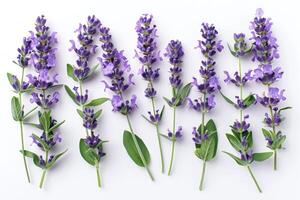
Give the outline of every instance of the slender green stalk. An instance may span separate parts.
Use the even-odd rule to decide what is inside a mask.
[[[203,165],[202,170],[201,179],[199,189],[201,192],[203,189],[204,180],[206,165],[206,161],[203,161]]]
[[[30,177],[28,168],[26,158],[24,152],[25,148],[24,141],[24,129],[23,127],[24,123],[22,119],[21,121],[19,121],[20,128],[21,140],[21,146],[23,154],[22,153],[23,157],[23,161],[25,169],[28,182],[30,183]],[[18,97],[19,99],[20,107],[23,108],[22,99],[22,94],[23,93],[19,92],[19,97]],[[22,67],[21,84],[22,85],[24,78],[24,67]]]
[[[276,172],[277,168],[277,151],[275,148],[274,153],[274,158],[273,163],[273,167]]]
[[[101,188],[101,182],[100,169],[99,163],[97,163],[96,166],[97,179],[98,187]]]
[[[132,127],[128,114],[126,114],[126,118],[130,129],[133,140],[136,148],[141,159],[143,164],[146,169],[146,170],[152,181],[154,181],[154,178],[147,164],[143,154],[142,153],[142,152],[137,140]]]
[[[79,80],[79,84],[80,94],[82,97],[83,93],[83,85],[81,80]],[[86,128],[85,127],[86,135],[89,136],[88,129]],[[82,104],[81,107],[82,111],[84,111],[84,107]]]
[[[46,169],[44,169],[42,173],[41,180],[40,181],[39,188],[42,188],[43,186],[44,181],[46,173]]]
[[[176,115],[176,106],[174,106],[173,109],[173,128],[172,143],[171,158],[169,167],[168,174],[170,177],[172,168],[174,156],[175,146],[176,139],[175,132]]]
[[[272,122],[273,138],[277,137],[276,136],[276,129],[274,121],[274,115],[272,106],[269,106],[270,114]],[[276,172],[277,169],[277,151],[278,150],[274,149],[274,155],[273,168]]]
[[[44,181],[47,170],[46,168],[45,168],[42,173],[42,175],[40,181],[39,187],[42,188],[43,186]],[[48,152],[49,154],[48,150],[45,150],[46,157],[45,160],[45,166],[47,166],[48,160]],[[46,133],[45,135],[47,135]]]
[[[262,193],[262,191],[253,173],[250,167],[248,165],[247,168],[256,186],[259,192]]]
[[[159,147],[160,152],[161,164],[161,170],[163,174],[164,172],[164,161],[162,148],[161,139],[159,128],[159,127],[158,123],[155,124],[157,136]],[[152,97],[151,100],[153,113],[155,116],[155,105],[154,100]]]
[[[241,60],[242,59],[238,58],[238,63],[239,75],[242,80],[242,73]],[[243,100],[243,86],[241,83],[240,88],[240,99]],[[243,111],[244,110],[240,109],[240,120],[241,124],[243,120]]]

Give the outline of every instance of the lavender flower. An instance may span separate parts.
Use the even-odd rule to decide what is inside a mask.
[[[79,45],[78,49],[74,40],[70,40],[72,46],[69,49],[69,51],[73,51],[77,54],[78,58],[76,61],[77,66],[74,66],[73,73],[75,77],[79,80],[83,80],[85,79],[90,75],[91,69],[89,65],[89,61],[90,57],[96,53],[97,44],[96,46],[94,43],[94,37],[97,35],[99,27],[101,26],[101,22],[94,15],[92,16],[88,16],[87,23],[88,24],[79,24],[79,28],[74,31],[78,33],[77,37]]]
[[[158,140],[159,147],[161,160],[161,168],[162,174],[164,171],[164,162],[162,148],[161,143],[161,139],[159,127],[159,123],[162,117],[164,107],[162,110],[160,115],[159,113],[159,109],[156,109],[154,98],[156,97],[157,93],[154,87],[154,82],[158,80],[159,76],[159,68],[155,67],[155,64],[162,59],[159,54],[160,53],[157,48],[157,43],[156,38],[158,37],[156,33],[157,32],[157,28],[155,24],[153,24],[153,16],[148,14],[143,14],[139,19],[136,24],[135,29],[137,33],[137,48],[135,51],[135,56],[140,62],[142,66],[139,70],[139,73],[146,82],[147,80],[147,87],[145,90],[145,96],[151,99],[152,111],[148,111],[150,118],[145,117],[147,116],[142,115],[144,118],[156,127],[156,132]]]
[[[166,49],[166,53],[163,55],[168,58],[169,61],[172,66],[170,69],[171,76],[169,78],[170,83],[173,88],[178,88],[182,86],[182,81],[180,75],[182,71],[181,65],[183,61],[182,62],[182,58],[184,54],[181,42],[177,40],[171,40]]]
[[[49,153],[53,151],[53,147],[58,143],[62,141],[61,134],[56,130],[65,122],[63,121],[58,123],[51,115],[51,107],[59,101],[59,92],[55,91],[49,94],[49,89],[57,86],[58,81],[57,78],[58,74],[50,75],[50,71],[56,66],[56,57],[55,53],[57,49],[53,47],[57,43],[56,32],[50,32],[50,28],[46,24],[46,20],[44,15],[37,17],[35,24],[35,32],[30,31],[30,36],[24,42],[24,46],[19,49],[18,63],[24,65],[34,67],[36,74],[28,74],[27,76],[29,80],[30,90],[32,89],[30,103],[36,103],[41,109],[38,114],[39,122],[38,126],[42,129],[41,135],[32,134],[33,143],[37,145],[41,150],[45,152],[45,159],[41,155],[39,156],[32,152],[28,153],[30,151],[23,151],[23,155],[33,158],[35,164],[43,170],[42,176],[40,182],[40,189],[43,185],[44,179],[46,173],[54,164],[66,151],[48,157]],[[39,163],[36,162],[37,159]]]
[[[85,130],[86,137],[80,139],[80,152],[83,159],[88,163],[96,168],[98,187],[101,188],[101,179],[99,171],[99,166],[100,160],[105,154],[103,150],[103,143],[106,142],[101,140],[99,135],[95,134],[98,123],[97,121],[101,114],[102,110],[96,110],[95,107],[99,106],[108,100],[107,98],[100,98],[89,100],[89,89],[83,89],[85,80],[92,77],[98,66],[91,67],[91,59],[96,53],[97,46],[95,43],[96,37],[98,37],[101,24],[100,20],[94,16],[88,16],[86,24],[79,24],[79,28],[74,31],[77,33],[77,41],[70,40],[71,44],[69,51],[74,51],[77,57],[75,65],[67,64],[68,75],[76,82],[78,82],[79,86],[74,86],[72,91],[68,86],[65,86],[66,91],[79,108],[76,110],[82,119],[82,124]],[[89,152],[85,150],[89,148]]]
[[[267,146],[274,151],[274,170],[278,169],[277,168],[277,150],[282,148],[282,145],[287,137],[280,132],[282,131],[277,131],[276,128],[280,123],[282,118],[279,111],[289,109],[292,107],[287,107],[279,109],[277,104],[287,99],[282,95],[285,90],[281,90],[278,88],[272,87],[272,84],[282,78],[283,72],[280,67],[275,67],[272,62],[279,57],[277,39],[273,36],[272,27],[273,23],[272,23],[270,18],[266,18],[263,16],[264,12],[260,7],[256,12],[256,16],[252,22],[250,22],[250,27],[252,35],[253,47],[253,56],[252,60],[258,62],[258,67],[254,71],[254,77],[257,82],[267,86],[268,88],[268,95],[263,94],[263,96],[257,96],[258,102],[269,109],[270,113],[265,113],[265,117],[264,121],[267,126],[271,128],[271,130],[263,129],[263,133],[267,142]]]
[[[110,79],[110,83],[102,81],[105,85],[105,89],[111,90],[114,94],[111,100],[112,107],[114,112],[118,112],[126,116],[127,121],[131,132],[125,130],[123,136],[123,140],[126,141],[131,138],[132,143],[124,143],[124,146],[132,159],[132,151],[128,151],[128,148],[133,148],[130,146],[134,145],[136,150],[134,153],[140,157],[141,161],[138,165],[146,168],[148,174],[153,181],[154,179],[149,169],[150,158],[145,159],[145,155],[142,151],[140,145],[137,141],[137,137],[134,133],[129,116],[137,107],[137,99],[136,95],[132,95],[130,100],[126,100],[124,97],[124,93],[127,91],[130,86],[134,84],[132,80],[133,76],[130,72],[130,66],[126,57],[124,56],[123,51],[119,51],[112,42],[112,37],[109,32],[109,28],[102,26],[99,28],[101,47],[103,51],[102,55],[99,59],[102,69],[103,75]],[[143,150],[147,149],[145,145]]]
[[[245,34],[242,33],[238,34],[234,34],[234,51],[230,49],[229,44],[228,46],[233,56],[237,58],[238,62],[238,71],[234,73],[234,78],[231,78],[228,71],[223,71],[227,77],[224,81],[226,83],[232,83],[240,89],[240,92],[238,96],[235,96],[237,102],[235,103],[223,94],[221,93],[225,100],[239,110],[240,119],[235,121],[231,127],[231,133],[227,133],[226,136],[229,142],[234,149],[239,153],[239,158],[233,154],[223,151],[228,155],[235,160],[237,164],[247,167],[248,170],[259,192],[263,192],[262,191],[256,180],[250,167],[250,164],[254,161],[262,161],[267,159],[272,156],[272,152],[253,153],[253,148],[252,150],[253,143],[252,132],[250,129],[250,123],[246,120],[249,118],[249,114],[244,115],[244,110],[252,105],[256,102],[255,96],[252,93],[245,98],[243,98],[243,89],[253,78],[251,74],[253,70],[250,70],[242,76],[242,70],[241,59],[252,52],[251,48],[247,49],[247,44],[245,41]]]
[[[188,98],[188,106],[192,109],[201,113],[202,115],[202,120],[200,124],[198,130],[194,127],[192,132],[193,138],[192,138],[195,144],[195,154],[199,159],[203,160],[203,167],[200,185],[198,189],[203,190],[204,177],[206,162],[214,158],[216,154],[218,137],[216,127],[214,122],[211,118],[206,124],[205,121],[205,114],[211,111],[216,105],[215,98],[215,94],[221,89],[218,78],[215,71],[215,67],[216,63],[214,59],[218,52],[221,52],[224,48],[220,40],[217,39],[218,32],[213,24],[202,23],[201,33],[202,39],[198,41],[198,46],[195,48],[199,48],[203,57],[199,71],[200,79],[193,77],[192,86],[200,93],[199,97],[193,100]],[[212,148],[213,152],[210,156],[207,156],[208,148]]]
[[[171,173],[174,155],[175,142],[183,136],[182,126],[178,126],[177,130],[175,130],[176,125],[176,108],[180,106],[184,103],[188,96],[190,92],[191,87],[191,83],[187,84],[183,86],[181,77],[182,67],[182,62],[183,64],[182,58],[184,53],[181,42],[178,40],[171,40],[168,44],[166,48],[166,52],[164,55],[167,59],[170,64],[171,64],[169,81],[171,86],[172,91],[172,95],[171,100],[164,98],[170,107],[173,108],[173,127],[172,131],[168,129],[167,137],[172,141],[172,150],[170,163],[168,173],[169,176]]]

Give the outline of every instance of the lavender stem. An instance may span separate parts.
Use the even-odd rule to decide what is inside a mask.
[[[172,143],[171,158],[168,172],[168,176],[172,175],[171,174],[171,173],[173,162],[174,155],[175,145],[176,138],[175,133],[175,128],[176,112],[176,106],[174,106],[173,109],[173,128]]]
[[[146,170],[152,181],[154,181],[154,178],[147,164],[146,165],[146,161],[143,155],[140,147],[138,143],[132,127],[128,114],[126,114],[126,118],[130,129],[130,132],[132,136],[135,146],[141,159],[143,164],[146,169]]]
[[[250,167],[248,165],[247,168],[256,186],[259,192],[262,193],[262,191],[253,173]]]

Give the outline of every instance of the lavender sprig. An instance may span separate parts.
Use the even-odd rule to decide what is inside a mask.
[[[18,96],[19,97],[13,96],[11,101],[12,115],[14,120],[18,122],[20,126],[21,144],[21,151],[23,152],[25,151],[24,138],[24,121],[37,107],[34,108],[29,111],[25,114],[24,111],[24,106],[22,102],[22,98],[24,93],[27,93],[31,91],[33,87],[31,86],[29,82],[24,81],[25,71],[25,70],[29,65],[28,63],[30,59],[30,55],[32,50],[33,45],[32,40],[28,37],[24,37],[23,39],[23,43],[21,47],[17,49],[18,53],[17,60],[17,62],[14,61],[14,63],[21,67],[21,77],[19,78],[15,75],[8,73],[7,72],[7,77],[9,82],[13,89],[13,92],[17,94]],[[26,159],[25,154],[23,154],[23,161],[28,182],[30,182],[30,177]]]
[[[139,73],[146,82],[147,80],[147,87],[145,90],[145,96],[151,99],[152,108],[152,112],[148,110],[149,119],[143,115],[145,119],[156,127],[156,130],[159,147],[161,162],[161,170],[164,174],[164,161],[160,134],[159,125],[163,115],[164,108],[163,106],[162,110],[156,109],[154,98],[156,97],[157,92],[154,88],[153,83],[158,79],[159,75],[159,68],[155,68],[154,64],[161,60],[157,47],[156,38],[158,37],[156,34],[157,30],[156,25],[153,25],[153,15],[143,14],[139,19],[136,24],[135,30],[136,30],[138,36],[137,45],[137,50],[135,50],[136,56],[135,56],[140,62],[143,66],[139,69]]]
[[[256,16],[251,23],[250,29],[252,30],[253,52],[253,56],[252,61],[258,61],[258,67],[254,71],[254,78],[256,82],[261,84],[267,86],[267,95],[264,91],[263,96],[257,95],[258,102],[269,110],[269,113],[265,113],[265,117],[264,122],[271,130],[262,129],[263,134],[267,142],[267,147],[274,151],[274,161],[273,166],[275,171],[277,168],[277,151],[282,148],[283,144],[286,140],[286,136],[282,134],[282,132],[276,129],[281,123],[283,119],[281,111],[292,108],[288,107],[279,108],[279,103],[287,99],[282,95],[285,90],[281,90],[278,88],[272,85],[280,79],[282,78],[283,72],[280,67],[274,67],[272,61],[279,58],[277,39],[272,35],[271,29],[273,24],[270,18],[263,17],[263,10],[260,8],[256,10]]]
[[[272,152],[253,153],[253,144],[252,131],[248,129],[250,128],[250,124],[246,121],[249,117],[249,115],[244,115],[243,111],[248,108],[255,103],[256,100],[253,94],[248,95],[245,99],[243,96],[243,89],[253,78],[251,75],[251,69],[243,75],[242,73],[241,58],[242,58],[251,53],[252,47],[248,48],[245,37],[245,33],[240,33],[238,34],[234,34],[234,50],[231,49],[230,45],[228,45],[230,52],[234,56],[238,59],[238,71],[234,73],[234,79],[230,76],[228,71],[224,71],[226,78],[224,82],[228,84],[231,83],[240,89],[240,93],[239,96],[236,96],[236,103],[221,93],[225,100],[236,108],[239,112],[240,119],[235,121],[231,127],[231,133],[227,133],[226,136],[228,140],[234,149],[240,154],[240,158],[233,155],[233,154],[223,151],[228,155],[236,161],[239,165],[247,167],[248,170],[259,192],[263,192],[262,191],[250,167],[251,163],[254,161],[262,161],[267,159],[272,156]]]
[[[101,188],[100,165],[100,159],[106,155],[103,151],[103,143],[107,141],[101,140],[99,134],[94,133],[98,125],[97,121],[101,114],[103,110],[95,110],[95,107],[99,106],[106,102],[109,98],[100,98],[89,100],[89,94],[87,88],[83,94],[83,84],[85,80],[92,77],[98,65],[97,65],[92,68],[90,66],[90,61],[92,56],[95,55],[97,46],[95,44],[95,39],[99,32],[99,28],[101,27],[101,21],[94,16],[88,16],[86,24],[79,24],[79,28],[74,31],[78,34],[77,37],[79,47],[76,46],[76,42],[74,40],[70,40],[72,46],[68,51],[74,51],[78,57],[75,65],[67,64],[67,71],[69,76],[80,85],[78,87],[74,85],[73,91],[67,86],[65,86],[66,91],[78,107],[77,112],[82,119],[86,134],[86,138],[81,138],[79,143],[80,151],[81,155],[85,161],[96,168],[97,179],[98,187]]]
[[[123,51],[119,51],[112,42],[112,37],[109,32],[109,28],[102,26],[99,30],[100,34],[100,42],[102,43],[101,47],[103,51],[103,53],[99,60],[102,66],[103,75],[110,79],[110,84],[105,81],[101,81],[105,84],[105,90],[107,89],[111,90],[114,94],[111,99],[112,109],[114,112],[118,112],[126,116],[130,131],[124,130],[123,137],[123,144],[127,152],[131,158],[138,166],[145,167],[147,172],[153,182],[154,178],[149,168],[150,158],[150,154],[146,146],[142,140],[134,133],[132,125],[129,117],[132,112],[137,108],[137,99],[136,95],[132,95],[130,99],[125,99],[124,94],[134,82],[132,80],[133,76],[130,72],[130,66],[126,57],[124,56]],[[130,73],[129,75],[126,73]]]
[[[193,79],[192,86],[196,88],[202,96],[194,100],[188,99],[189,107],[201,113],[202,116],[201,123],[198,128],[194,127],[192,132],[193,136],[193,140],[195,143],[195,154],[199,159],[203,160],[203,165],[201,179],[199,189],[203,190],[204,179],[206,166],[206,162],[214,158],[216,154],[218,141],[217,130],[214,122],[211,118],[206,124],[205,121],[205,114],[211,111],[216,105],[215,99],[215,95],[220,89],[219,81],[215,71],[215,62],[214,58],[217,54],[217,52],[221,52],[224,48],[221,43],[221,41],[217,39],[218,32],[213,24],[203,23],[201,29],[202,39],[198,41],[199,44],[197,48],[200,48],[202,55],[204,58],[201,62],[201,66],[199,70],[200,75],[201,79],[201,83],[198,83],[198,81],[194,76]]]
[[[56,65],[56,58],[55,53],[57,49],[53,47],[57,43],[56,32],[50,32],[49,28],[46,24],[46,20],[44,15],[37,17],[35,24],[35,31],[30,31],[31,35],[29,38],[32,44],[32,48],[28,57],[30,59],[25,59],[21,56],[18,63],[28,63],[28,65],[33,66],[35,70],[35,74],[28,74],[29,82],[32,88],[30,103],[36,103],[40,108],[38,115],[39,123],[33,125],[42,131],[41,135],[37,135],[34,133],[30,136],[37,147],[45,153],[45,156],[39,155],[27,150],[22,150],[23,155],[32,158],[35,165],[43,170],[39,186],[42,189],[46,173],[67,150],[57,154],[53,153],[53,147],[62,141],[61,135],[58,128],[66,121],[58,122],[52,117],[51,112],[52,107],[59,101],[59,93],[56,91],[51,93],[51,90],[55,90],[59,85],[57,79],[58,73],[51,76],[50,72]]]
[[[172,142],[171,158],[170,161],[168,173],[169,177],[171,174],[172,166],[173,164],[175,144],[177,140],[183,136],[182,126],[178,126],[176,131],[176,108],[182,105],[188,96],[190,92],[191,86],[191,82],[183,87],[181,78],[182,66],[182,62],[183,64],[182,58],[184,54],[181,42],[178,40],[171,40],[168,44],[166,48],[166,52],[164,55],[172,66],[170,69],[170,74],[169,81],[171,86],[172,92],[172,96],[171,100],[164,97],[167,103],[173,110],[173,122],[172,131],[168,130],[167,138],[169,138]]]

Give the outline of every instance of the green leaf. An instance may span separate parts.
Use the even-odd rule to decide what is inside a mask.
[[[158,134],[161,136],[170,141],[172,141],[172,138],[168,137],[169,136],[162,134]]]
[[[155,125],[155,123],[150,120],[144,115],[141,116],[148,122],[153,125]]]
[[[165,107],[164,105],[163,107],[160,114],[160,119],[162,119]]]
[[[125,130],[123,134],[123,144],[126,150],[130,157],[138,166],[145,167],[150,164],[150,154],[146,146],[142,140],[136,135],[130,132]],[[141,152],[143,156],[145,159],[145,165],[144,165],[136,147],[134,140],[133,136],[135,136],[137,143],[141,150]]]
[[[275,148],[277,149],[281,149],[282,145],[285,141],[286,140],[286,136],[284,136],[286,135],[282,136],[276,140],[275,141]]]
[[[76,109],[77,112],[80,116],[82,119],[84,116],[83,111],[79,109]]]
[[[262,152],[260,153],[253,153],[253,160],[256,161],[262,161],[266,160],[272,156],[273,154],[273,152]]]
[[[227,42],[228,49],[229,49],[231,54],[235,57],[237,57],[236,52],[232,50],[229,44]]]
[[[80,105],[76,100],[76,96],[74,92],[66,85],[64,87],[67,93],[73,101],[75,104]]]
[[[11,110],[13,118],[16,121],[22,121],[23,117],[23,114],[20,103],[18,98],[14,96],[13,98],[12,96],[11,103]]]
[[[58,128],[60,126],[65,122],[65,120],[61,121],[63,122],[57,123],[49,129],[49,132],[51,132]]]
[[[32,134],[32,138],[33,136],[35,140],[36,139],[42,146],[45,151],[48,150],[50,150],[50,148],[48,144],[38,136],[36,134]]]
[[[72,65],[71,64],[67,64],[67,75],[72,78],[75,82],[76,82],[80,81],[76,78],[78,77],[75,77],[74,73],[74,69]]]
[[[237,162],[236,163],[242,166],[246,166],[247,164],[247,162],[242,160],[239,158],[228,152],[224,151],[221,151],[224,153],[228,155],[233,159]]]
[[[44,111],[39,118],[40,123],[43,128],[43,130],[44,130],[46,134],[50,132],[49,129],[50,129],[51,121],[51,111]]]
[[[21,150],[19,151],[25,156],[29,158],[32,158],[33,160],[33,162],[37,167],[42,168],[44,167],[40,165],[39,160],[39,156],[36,154],[30,151],[24,150],[25,151]]]
[[[49,162],[46,166],[47,169],[50,169],[61,156],[67,152],[67,148],[66,150],[54,156],[54,158],[50,161],[52,162]]]
[[[240,141],[234,136],[230,134],[226,134],[226,136],[228,140],[234,149],[238,151],[244,151],[244,149]]]
[[[186,96],[187,98],[189,94],[192,87],[191,83],[189,83],[184,86],[185,87],[180,88],[178,92],[177,93],[177,97],[179,97],[181,101],[185,100]]]
[[[168,98],[164,97],[163,98],[167,103],[171,108],[173,106],[172,103]]]
[[[254,95],[252,94],[251,94],[243,100],[243,102],[246,107],[247,108],[253,104],[256,100]]]
[[[212,155],[208,157],[210,161],[212,159],[216,156],[217,151],[218,141],[217,129],[215,124],[213,120],[211,119],[207,122],[206,127],[205,127],[209,134],[209,139],[213,141],[212,142],[211,145],[209,149],[209,154],[207,155]]]
[[[265,138],[268,137],[272,138],[271,135],[271,133],[267,130],[263,128],[262,127],[262,131]]]
[[[229,103],[230,104],[235,106],[236,105],[231,99],[227,97],[220,91],[221,96],[225,99],[225,101]]]
[[[94,115],[95,118],[97,119],[101,116],[102,110],[103,109],[101,109],[97,111]]]
[[[25,125],[27,125],[37,128],[41,130],[43,130],[43,127],[39,124],[32,123],[28,122],[24,122]]]
[[[34,111],[39,107],[37,106],[35,107],[29,111],[24,115],[23,120],[24,120]]]
[[[282,113],[280,112],[282,111],[290,109],[292,109],[292,107],[284,107],[280,109],[279,108],[278,114]]]
[[[94,156],[91,152],[92,152],[88,145],[85,143],[84,139],[80,139],[79,145],[80,153],[83,159],[88,163],[93,166],[97,165],[96,164],[96,158]]]
[[[7,73],[7,77],[10,84],[11,85],[15,84],[14,83],[13,75],[9,73]],[[16,83],[17,81],[18,85],[21,85],[19,80],[20,79],[16,78]]]
[[[98,64],[94,66],[90,71],[87,76],[82,79],[85,80],[92,76],[98,67],[100,65]]]
[[[84,105],[84,106],[88,107],[95,106],[99,106],[109,100],[109,98],[98,98],[96,99],[95,99]]]

